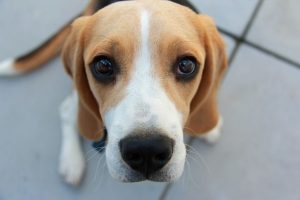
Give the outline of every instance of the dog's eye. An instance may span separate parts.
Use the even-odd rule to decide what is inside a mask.
[[[176,63],[175,68],[176,77],[179,79],[187,79],[194,78],[192,77],[196,74],[198,66],[196,59],[193,57],[181,57],[183,58],[179,58]]]
[[[104,56],[100,56],[95,58],[91,65],[91,68],[93,76],[98,80],[104,82],[108,82],[114,80],[116,73],[116,66],[114,60],[108,57]]]

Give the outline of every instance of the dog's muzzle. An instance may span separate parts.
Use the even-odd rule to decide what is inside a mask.
[[[158,171],[164,167],[172,157],[173,151],[174,141],[168,137],[161,135],[155,134],[157,135],[147,135],[129,136],[121,140],[119,143],[120,150],[122,158],[129,167],[135,171],[140,173],[147,179],[154,173]]]

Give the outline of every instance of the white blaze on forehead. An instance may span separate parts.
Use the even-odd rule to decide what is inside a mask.
[[[149,18],[149,14],[147,11],[143,11],[141,15],[141,21],[140,19],[141,27],[141,41],[140,54],[137,60],[136,67],[142,68],[144,67],[138,67],[145,65],[145,69],[147,69],[148,71],[152,71],[150,70],[151,66],[151,61],[150,56],[151,58],[150,52],[149,41],[149,37],[150,27],[149,23],[150,19]]]

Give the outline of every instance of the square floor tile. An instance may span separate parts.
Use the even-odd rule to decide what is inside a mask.
[[[238,35],[241,35],[253,12],[258,1],[259,0],[228,0],[224,1],[218,0],[190,0],[201,12],[213,17],[217,24],[224,29]]]
[[[46,1],[34,0],[27,0],[25,1],[13,0],[7,1],[0,1],[0,23],[1,27],[0,36],[0,60],[10,57],[15,57],[23,54],[35,48],[49,38],[72,19],[80,14],[85,7],[88,1],[80,0],[65,1],[57,0]]]
[[[299,133],[300,127],[299,118],[300,108],[299,104],[300,100],[299,86],[300,82],[300,70],[243,45],[234,61],[222,87],[220,95],[220,106],[224,121],[223,134],[219,142],[214,146],[207,145],[198,139],[194,142],[184,176],[180,182],[171,187],[166,199],[175,200],[187,199],[192,200],[205,199],[228,200],[263,200],[267,199],[278,200],[286,199],[295,200],[300,197],[300,191],[298,186],[300,181],[300,159],[299,155],[300,149],[300,137]]]
[[[286,57],[300,63],[300,38],[299,40],[300,32],[300,14],[299,10],[300,6],[300,1],[296,0],[273,0],[271,1],[265,0],[260,11],[257,16],[252,27],[247,37],[247,39],[257,44]]]

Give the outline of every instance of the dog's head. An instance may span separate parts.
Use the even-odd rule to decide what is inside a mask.
[[[138,181],[147,179],[155,181],[170,181],[179,177],[182,173],[185,161],[186,151],[183,139],[183,131],[186,127],[194,132],[201,132],[197,123],[197,117],[201,117],[201,106],[209,94],[214,88],[214,84],[217,80],[219,65],[225,64],[224,46],[212,20],[206,16],[197,14],[187,8],[168,1],[130,1],[113,4],[101,10],[93,16],[79,18],[73,23],[71,32],[63,49],[63,58],[66,69],[73,79],[76,88],[79,94],[79,127],[82,135],[90,139],[99,139],[103,134],[103,128],[107,127],[108,139],[106,150],[107,165],[112,176],[123,181]]]

